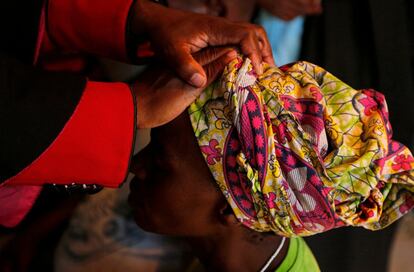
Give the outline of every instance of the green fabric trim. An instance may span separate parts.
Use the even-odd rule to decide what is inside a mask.
[[[285,258],[278,268],[277,268],[275,272],[321,272],[317,262],[310,249],[302,238],[298,237],[299,238],[291,238],[287,254]]]

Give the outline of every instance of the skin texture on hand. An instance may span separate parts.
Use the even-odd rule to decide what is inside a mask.
[[[174,119],[186,109],[200,94],[204,90],[203,86],[198,88],[191,85],[179,78],[165,65],[152,66],[139,76],[132,88],[135,95],[137,110],[137,124],[138,128],[153,128],[164,124]],[[207,79],[207,84],[210,84],[223,70],[228,63],[238,55],[233,48],[209,48],[194,55],[195,60],[201,65]]]
[[[264,62],[274,65],[271,47],[266,34],[263,28],[253,24],[233,22],[222,18],[201,14],[197,14],[165,7],[145,0],[137,1],[133,8],[131,27],[132,32],[137,35],[147,35],[157,55],[164,61],[184,80],[196,87],[205,87],[207,83],[207,77],[200,64],[191,55],[211,46],[237,46],[244,55],[250,58],[255,69],[258,74],[262,73],[261,63]]]
[[[261,7],[265,9],[270,13],[282,19],[283,20],[288,21],[293,19],[298,16],[306,15],[310,15],[321,14],[322,10],[321,0],[257,0],[257,2]]]

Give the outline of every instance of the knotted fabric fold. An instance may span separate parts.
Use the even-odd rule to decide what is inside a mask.
[[[254,72],[249,60],[239,57],[227,66],[221,79],[211,84],[189,108],[190,119],[203,156],[214,178],[237,217],[246,226],[260,232],[273,231],[282,236],[308,236],[342,226],[360,226],[373,230],[384,228],[408,212],[414,205],[414,160],[409,150],[403,145],[393,140],[384,95],[371,89],[355,90],[318,66],[305,62],[299,62],[279,68],[265,65],[264,73],[259,77]]]

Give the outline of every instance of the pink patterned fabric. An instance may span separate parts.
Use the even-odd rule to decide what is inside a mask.
[[[189,108],[189,115],[202,153],[217,183],[237,217],[244,225],[257,231],[272,231],[285,236],[306,236],[343,226],[360,226],[374,230],[386,227],[414,207],[414,158],[406,147],[392,139],[392,130],[388,118],[388,111],[383,95],[373,90],[357,90],[353,89],[320,67],[306,62],[300,62],[279,68],[265,65],[264,74],[259,77],[255,74],[249,60],[241,57],[229,64],[220,80],[211,85]]]

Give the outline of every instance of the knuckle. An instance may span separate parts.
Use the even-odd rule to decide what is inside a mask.
[[[256,28],[258,33],[262,35],[265,35],[266,32],[264,27],[260,25],[257,25]]]
[[[248,33],[254,33],[255,31],[255,25],[251,24],[243,24],[244,31]]]
[[[256,33],[254,29],[251,29],[247,34],[247,38],[253,41],[254,40],[257,38]]]

